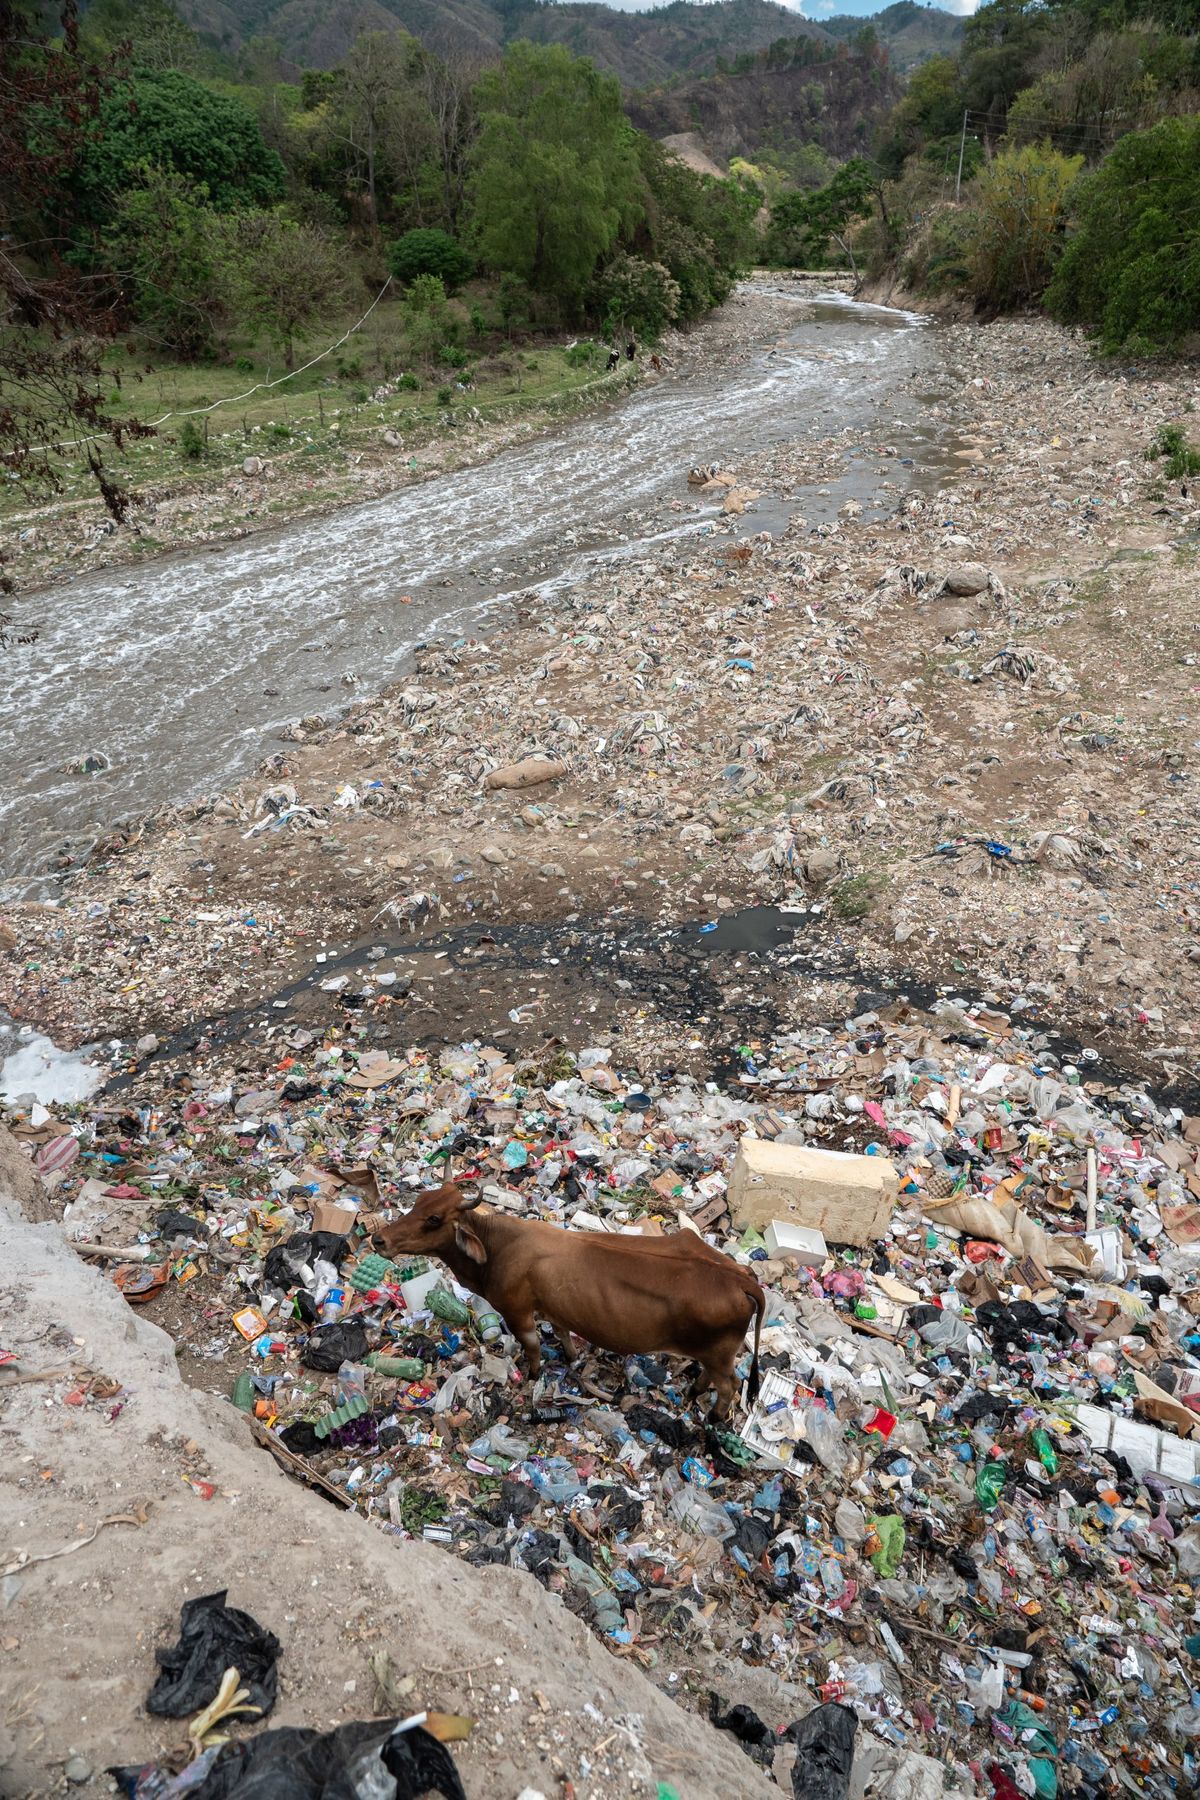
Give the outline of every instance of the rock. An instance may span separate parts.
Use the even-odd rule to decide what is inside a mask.
[[[485,778],[484,786],[488,789],[522,789],[559,778],[566,774],[566,765],[559,761],[537,756],[523,759],[515,763],[504,765],[490,772]]]
[[[963,606],[943,605],[933,608],[930,614],[930,622],[942,638],[949,638],[963,631],[972,629],[978,622],[971,609]]]
[[[494,865],[503,865],[506,859],[503,851],[496,844],[488,844],[481,849],[480,854],[484,861]]]
[[[159,1048],[159,1039],[152,1033],[139,1038],[135,1045],[135,1051],[140,1056],[152,1054]]]
[[[834,879],[839,869],[839,858],[833,850],[817,848],[808,852],[804,858],[802,866],[805,879],[815,887],[824,886]]]
[[[981,564],[961,564],[951,568],[945,576],[943,585],[946,592],[959,596],[970,596],[987,591],[989,583],[989,571]]]
[[[17,941],[16,933],[9,923],[0,919],[0,953],[11,953],[16,949]]]
[[[257,476],[263,474],[264,466],[262,459],[256,456],[250,456],[244,459],[242,466],[242,473],[248,476]]]
[[[398,450],[403,448],[403,440],[399,433],[389,427],[382,432],[383,443],[389,448]]]
[[[66,1763],[64,1767],[64,1774],[67,1780],[74,1784],[81,1784],[88,1781],[91,1777],[92,1772],[90,1764],[81,1756],[73,1756]]]

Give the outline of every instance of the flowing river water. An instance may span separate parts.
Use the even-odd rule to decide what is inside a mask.
[[[954,444],[931,433],[921,403],[942,380],[936,335],[911,314],[760,282],[742,290],[751,319],[756,297],[787,310],[773,342],[666,379],[473,467],[329,515],[132,567],[106,569],[25,598],[39,630],[36,643],[11,648],[5,663],[10,692],[0,720],[0,876],[12,894],[46,891],[45,860],[67,841],[76,849],[113,821],[231,785],[264,758],[273,728],[298,716],[331,711],[400,677],[415,646],[439,631],[473,628],[508,597],[546,580],[569,579],[597,558],[631,554],[663,535],[704,529],[716,509],[690,504],[685,472],[696,463],[738,464],[784,440],[824,437],[841,428],[896,447],[902,462],[889,461],[889,479],[936,488],[950,464]],[[802,489],[788,502],[766,499],[741,528],[778,530],[794,512],[817,524],[853,494],[868,508],[896,506],[898,495],[883,493],[878,459],[849,439],[843,475],[822,494]],[[97,751],[109,760],[107,772],[91,777],[67,772],[69,765]]]

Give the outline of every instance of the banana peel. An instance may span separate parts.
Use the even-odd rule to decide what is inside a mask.
[[[241,1686],[239,1671],[233,1666],[225,1671],[216,1695],[207,1707],[193,1719],[188,1728],[188,1736],[195,1761],[205,1750],[229,1741],[226,1735],[216,1734],[214,1728],[223,1721],[236,1715],[260,1717],[262,1708],[248,1704],[249,1690]]]

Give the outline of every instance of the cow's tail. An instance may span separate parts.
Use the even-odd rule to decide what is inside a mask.
[[[760,1387],[760,1378],[759,1355],[761,1330],[766,1304],[766,1295],[761,1285],[756,1283],[756,1292],[754,1296],[755,1318],[754,1346],[750,1370],[747,1383],[747,1395],[749,1404],[753,1405],[759,1395]]]

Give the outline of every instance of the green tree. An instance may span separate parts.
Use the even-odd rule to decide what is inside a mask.
[[[409,231],[388,248],[388,261],[392,274],[407,283],[422,275],[435,275],[441,279],[447,292],[452,292],[470,276],[474,267],[474,260],[461,244],[444,231],[431,228],[416,228]]]
[[[292,370],[297,333],[355,302],[359,288],[347,268],[345,246],[339,240],[314,227],[302,225],[278,210],[244,213],[235,219],[238,297],[240,312],[252,329],[265,332],[283,350],[286,369]]]
[[[83,21],[83,31],[86,42],[97,53],[113,54],[128,44],[132,66],[139,71],[159,72],[170,69],[191,73],[199,71],[206,60],[199,38],[166,0],[92,0]]]
[[[1150,130],[1122,137],[1098,171],[1081,181],[1073,202],[1075,225],[1046,296],[1046,306],[1058,318],[1095,329],[1103,350],[1133,349],[1139,351],[1170,349],[1197,329],[1200,304],[1200,116],[1165,119]]]
[[[600,273],[595,284],[595,296],[608,329],[626,328],[651,341],[656,340],[665,328],[679,316],[682,289],[664,265],[621,253]]]
[[[624,118],[617,82],[558,45],[540,46],[521,40],[509,46],[502,63],[482,76],[475,95],[482,128],[475,152],[471,197],[475,230],[482,258],[496,270],[516,275],[534,291],[554,296],[568,312],[575,310],[598,260],[612,249],[622,226],[631,227],[640,212],[640,182],[632,129]]]
[[[145,168],[138,185],[121,194],[105,243],[107,259],[122,283],[135,316],[157,346],[185,359],[211,354],[216,336],[227,322],[234,297],[234,254],[229,218],[209,207],[207,190],[173,169]]]
[[[870,217],[880,185],[869,164],[857,157],[844,164],[825,187],[811,194],[788,194],[779,201],[772,216],[768,245],[772,260],[794,265],[810,261],[822,263],[832,240],[857,273],[853,248],[848,235],[852,221]]]
[[[432,360],[454,332],[444,285],[440,277],[432,274],[420,274],[413,280],[405,297],[403,312],[407,337],[412,353],[423,360]]]
[[[285,171],[279,156],[265,146],[257,121],[240,103],[213,93],[186,74],[170,70],[154,74],[142,73],[113,89],[102,102],[97,131],[87,142],[69,184],[74,218],[85,225],[104,225],[111,218],[121,194],[138,184],[146,167],[173,170],[207,189],[209,203],[218,211],[268,206],[284,197]]]
[[[1067,196],[1083,164],[1082,156],[1065,156],[1046,144],[1005,149],[984,167],[976,183],[966,233],[967,283],[978,302],[1001,311],[1024,305],[1040,297],[1050,279],[1063,236]]]
[[[667,268],[680,289],[679,319],[692,321],[727,298],[737,274],[752,260],[756,249],[754,221],[760,207],[760,196],[736,183],[698,174],[652,139],[638,133],[636,148],[642,175],[644,222],[636,234],[637,248]]]

